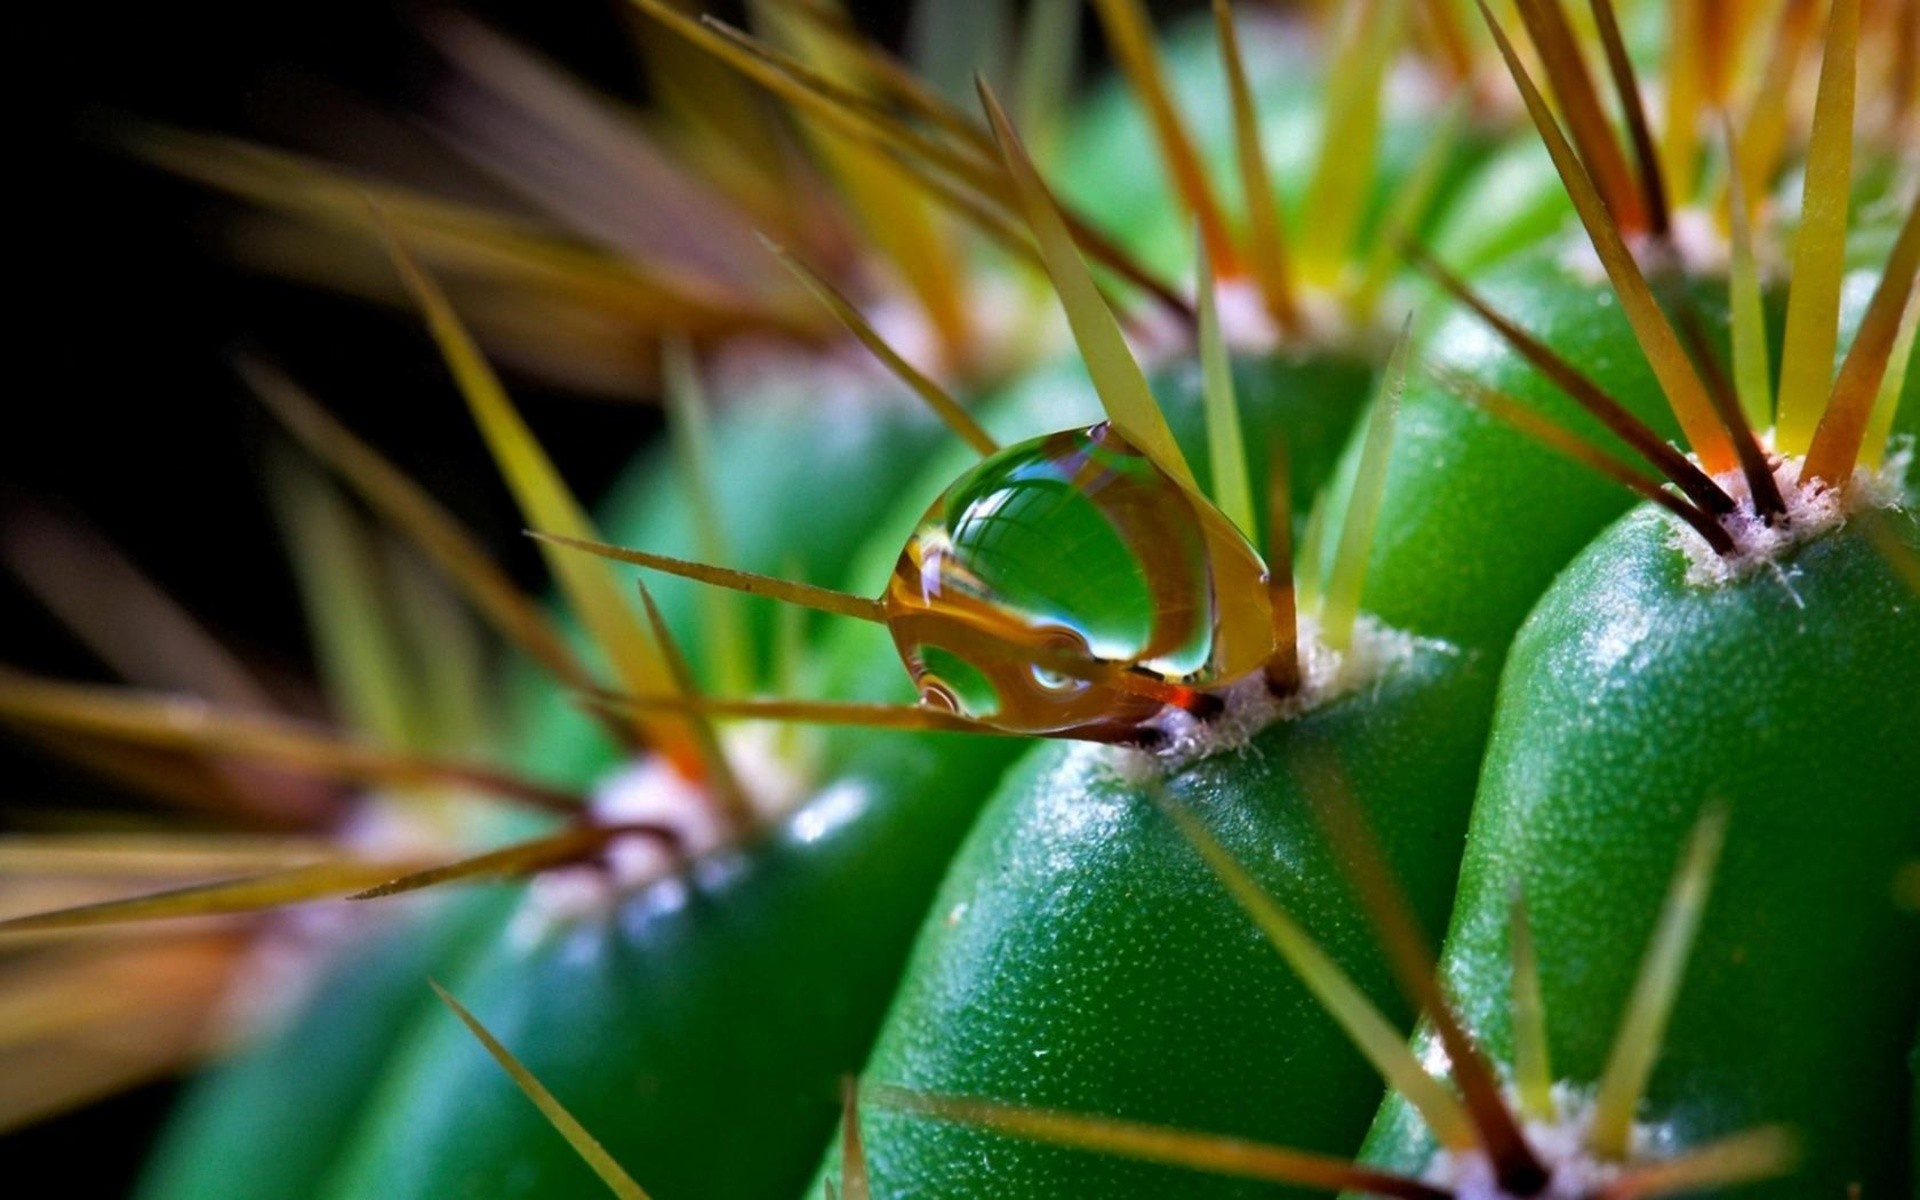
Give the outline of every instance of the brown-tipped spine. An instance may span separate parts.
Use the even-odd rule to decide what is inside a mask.
[[[1420,269],[1495,330],[1510,347],[1686,494],[1701,509],[1717,516],[1733,512],[1733,501],[1705,472],[1656,435],[1653,430],[1559,354],[1492,307],[1466,284],[1418,245],[1408,245],[1408,255]]]
[[[1637,168],[1642,200],[1646,208],[1649,230],[1655,237],[1665,239],[1671,234],[1671,214],[1666,185],[1640,87],[1619,28],[1613,0],[1590,0],[1611,76],[1623,113]]]
[[[1293,564],[1290,455],[1284,438],[1277,435],[1270,446],[1266,549],[1266,561],[1274,647],[1264,672],[1270,692],[1276,696],[1289,696],[1298,691],[1302,683],[1298,638],[1297,602]]]

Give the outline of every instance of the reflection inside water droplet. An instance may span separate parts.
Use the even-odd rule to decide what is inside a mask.
[[[1271,649],[1271,618],[1261,561],[1242,536],[1212,505],[1184,488],[1108,425],[1102,424],[1013,445],[980,462],[933,504],[902,554],[885,598],[891,631],[925,701],[1017,732],[1117,736],[1157,713],[1173,692],[1226,684],[1262,666]]]

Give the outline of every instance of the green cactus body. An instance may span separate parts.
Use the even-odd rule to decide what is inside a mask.
[[[1920,927],[1893,905],[1892,879],[1920,847],[1913,781],[1920,776],[1920,607],[1856,522],[1822,535],[1728,584],[1693,584],[1671,520],[1642,507],[1611,528],[1559,578],[1521,631],[1508,661],[1441,970],[1468,1021],[1498,1058],[1510,1060],[1508,920],[1513,886],[1523,886],[1537,948],[1554,1078],[1589,1087],[1600,1077],[1655,919],[1667,872],[1704,801],[1726,805],[1727,843],[1640,1118],[1648,1123],[1651,1154],[1668,1155],[1766,1122],[1784,1125],[1801,1139],[1800,1170],[1741,1196],[1894,1195],[1906,1170],[1906,1110],[1912,1087],[1893,1048],[1906,1043],[1920,998]],[[1431,1153],[1423,1128],[1396,1097],[1371,1136],[1369,1158],[1418,1173]],[[1877,515],[1909,547],[1918,538],[1911,514]]]
[[[445,983],[608,1145],[662,1196],[763,1197],[797,1189],[832,1118],[833,1083],[866,1045],[929,887],[998,765],[991,754],[971,773],[929,737],[868,738],[863,769],[850,768],[758,842],[710,857],[625,899],[611,912],[533,934],[509,923]],[[596,1186],[590,1172],[457,1025],[436,1012],[416,1028],[373,1099],[330,1197],[520,1197],[586,1195]]]
[[[991,1097],[1337,1150],[1353,1146],[1378,1095],[1378,1080],[1238,911],[1140,781],[1129,781],[1121,763],[1155,772],[1138,752],[1053,744],[1036,750],[1004,782],[949,871],[864,1078],[919,1091]],[[1367,987],[1384,992],[1387,977],[1351,895],[1330,885],[1335,863],[1291,770],[1303,754],[1330,753],[1347,767],[1356,795],[1388,834],[1387,852],[1429,918],[1443,912],[1453,879],[1450,853],[1460,838],[1492,685],[1484,659],[1425,644],[1360,691],[1260,731],[1244,748],[1224,751],[1172,772],[1163,786],[1201,818]],[[865,1122],[868,1166],[876,1196],[1253,1195],[1256,1189],[868,1109]]]
[[[421,991],[421,979],[444,971],[477,931],[496,918],[503,904],[497,895],[427,897],[386,914],[377,934],[354,930],[352,944],[330,961],[325,975],[306,998],[259,1042],[199,1080],[172,1119],[141,1183],[140,1200],[201,1200],[239,1195],[262,1200],[307,1200],[316,1193],[372,1087],[399,1042],[408,1021],[432,1003]]]
[[[1368,575],[1368,608],[1392,626],[1501,653],[1543,589],[1576,552],[1632,503],[1628,492],[1543,446],[1429,379],[1412,379],[1402,404]],[[1586,374],[1662,436],[1675,435],[1673,417],[1605,278],[1595,269],[1568,265],[1577,252],[1561,241],[1520,256],[1475,281],[1476,290],[1491,305]],[[1435,369],[1459,371],[1597,442],[1609,437],[1598,424],[1471,311],[1455,307],[1427,339],[1425,359]],[[1725,288],[1704,283],[1697,287],[1703,309]],[[1707,317],[1708,328],[1726,328],[1724,317]],[[1351,450],[1343,471],[1350,473],[1359,450]]]

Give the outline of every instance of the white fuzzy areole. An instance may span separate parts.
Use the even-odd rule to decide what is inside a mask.
[[[1592,1093],[1563,1082],[1554,1086],[1553,1096],[1557,1119],[1550,1121],[1525,1120],[1522,1127],[1528,1143],[1549,1173],[1548,1186],[1530,1200],[1587,1200],[1619,1177],[1625,1166],[1646,1162],[1647,1153],[1667,1140],[1659,1127],[1637,1123],[1632,1127],[1627,1162],[1601,1161],[1585,1147],[1593,1116]],[[1494,1165],[1483,1151],[1455,1152],[1439,1151],[1423,1175],[1423,1180],[1450,1192],[1456,1200],[1520,1200],[1500,1187]],[[1510,1097],[1509,1105],[1519,1112],[1516,1100]]]
[[[240,1046],[275,1031],[293,1017],[328,977],[327,968],[336,961],[336,953],[360,944],[395,914],[370,904],[327,903],[302,905],[276,911],[250,943],[226,986],[209,1027],[218,1030],[222,1046]],[[394,875],[402,874],[405,868],[396,866]]]
[[[675,831],[681,845],[678,857],[654,838],[637,834],[613,839],[595,861],[543,871],[531,879],[529,895],[515,917],[510,934],[516,944],[530,948],[566,926],[610,916],[624,899],[671,876],[678,867],[723,849],[730,835],[711,798],[656,756],[647,756],[616,767],[595,786],[590,805],[597,824],[652,824]],[[729,763],[758,817],[772,820],[796,808],[807,792],[807,778],[781,755],[775,728],[758,722],[728,730],[724,738]]]
[[[1256,355],[1301,355],[1353,345],[1356,334],[1338,297],[1320,288],[1298,288],[1295,301],[1300,321],[1299,330],[1287,334],[1275,324],[1258,283],[1249,277],[1219,280],[1214,293],[1223,342],[1232,352]]]
[[[1357,619],[1349,650],[1343,653],[1328,648],[1319,638],[1317,620],[1303,616],[1299,624],[1299,646],[1302,686],[1287,697],[1275,697],[1257,672],[1220,693],[1225,711],[1203,721],[1177,708],[1168,707],[1150,724],[1162,734],[1162,740],[1150,749],[1115,747],[1112,766],[1124,778],[1139,782],[1162,779],[1200,760],[1241,749],[1257,734],[1276,722],[1295,718],[1327,703],[1377,683],[1422,650],[1458,654],[1456,646],[1393,629],[1363,614]]]
[[[1715,482],[1735,501],[1736,511],[1720,521],[1735,543],[1735,553],[1721,556],[1685,523],[1675,519],[1671,522],[1673,544],[1687,557],[1686,582],[1700,588],[1721,587],[1773,567],[1789,550],[1843,525],[1853,514],[1874,509],[1899,508],[1910,502],[1905,485],[1913,454],[1912,438],[1901,439],[1877,471],[1859,467],[1845,487],[1833,487],[1821,482],[1806,488],[1798,483],[1804,458],[1771,455],[1772,431],[1761,438],[1773,463],[1773,477],[1786,505],[1786,517],[1769,524],[1755,512],[1746,478],[1738,469],[1715,476]]]
[[[222,1044],[240,1045],[275,1030],[291,1019],[326,980],[339,955],[407,917],[407,902],[426,898],[418,896],[369,904],[338,901],[303,904],[275,910],[252,940],[221,1000],[215,1027],[221,1031]],[[419,804],[420,797],[396,798],[375,790],[363,795],[334,835],[341,847],[368,861],[390,861],[395,878],[411,871],[410,859],[447,857],[448,837],[462,826],[456,816],[471,804],[486,804],[485,797],[448,793],[436,803]]]
[[[1623,238],[1636,263],[1648,274],[1676,268],[1689,277],[1726,275],[1731,261],[1731,244],[1720,231],[1716,216],[1705,209],[1691,205],[1672,211],[1669,237],[1660,240],[1640,233]],[[1589,237],[1571,238],[1560,257],[1561,265],[1573,276],[1592,284],[1607,283],[1609,276]],[[1773,275],[1777,251],[1771,242],[1763,242],[1755,247],[1761,271]],[[1615,300],[1611,290],[1602,297],[1607,303]]]

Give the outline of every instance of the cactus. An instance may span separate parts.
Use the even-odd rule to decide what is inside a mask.
[[[212,970],[233,971],[300,919],[256,914],[292,903],[348,915],[302,957],[322,981],[278,1027],[194,1087],[144,1185],[149,1198],[422,1196],[1001,1196],[1361,1194],[1437,1198],[1892,1194],[1912,1187],[1920,947],[1902,892],[1919,858],[1920,552],[1911,473],[1920,230],[1912,5],[1858,0],[1759,11],[1525,0],[1512,13],[1376,0],[1288,23],[1230,11],[1158,39],[1136,0],[1096,2],[1118,77],[1076,110],[1024,89],[1015,121],[982,79],[978,117],[867,43],[831,4],[758,4],[752,33],[637,0],[673,140],[660,142],[493,35],[448,17],[433,26],[465,81],[442,118],[471,139],[486,91],[589,159],[624,144],[670,220],[616,249],[531,143],[485,143],[547,215],[491,212],[253,146],[156,129],[127,130],[129,149],[276,214],[279,268],[417,307],[547,559],[564,616],[520,594],[437,505],[269,366],[244,371],[293,438],[355,498],[301,464],[281,472],[347,737],[274,716],[0,675],[0,720],[165,784],[185,765],[271,799],[322,783],[316,857],[0,922],[14,936],[136,921],[170,954],[173,917],[235,921]],[[543,346],[526,318],[566,313],[573,331],[635,328],[665,380],[674,437],[592,521],[523,424],[489,358],[605,386],[632,367],[603,335]],[[427,621],[424,562],[520,653],[506,744],[442,713],[470,703],[455,674],[406,679],[399,646]],[[1021,58],[1041,85],[1066,7],[1042,0]],[[405,570],[371,570],[370,512],[418,547]],[[781,203],[799,185],[825,207],[809,222]],[[832,1083],[854,1070],[833,1135]]]

